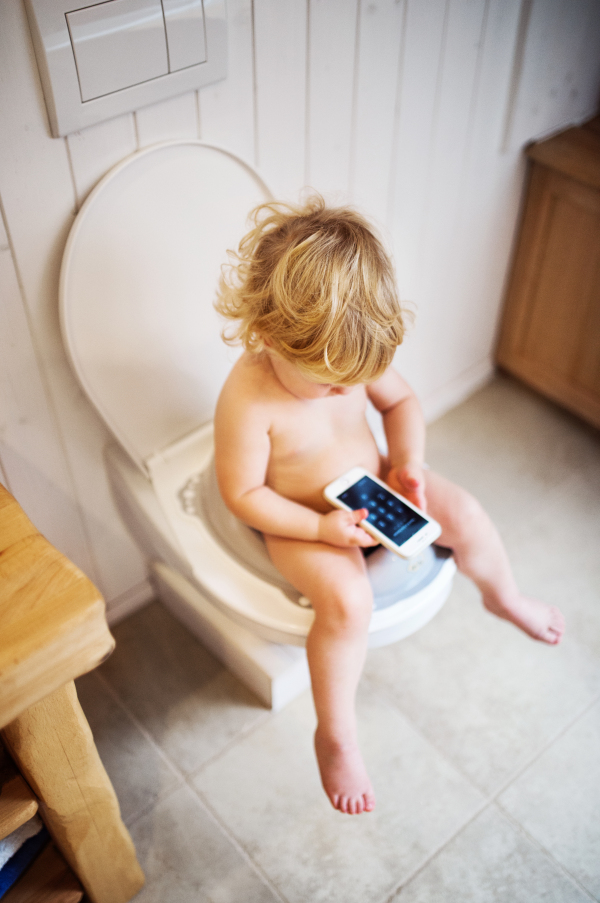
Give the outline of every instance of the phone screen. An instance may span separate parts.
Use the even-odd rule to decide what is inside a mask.
[[[397,545],[401,545],[426,525],[428,521],[423,517],[395,496],[365,475],[348,489],[338,495],[339,499],[352,509],[368,508],[369,512],[366,520]]]

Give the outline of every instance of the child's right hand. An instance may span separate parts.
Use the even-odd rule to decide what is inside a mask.
[[[359,522],[367,517],[369,509],[363,508],[350,512],[337,509],[321,516],[319,524],[318,538],[321,542],[340,547],[350,547],[354,546],[367,547],[378,545],[377,541],[366,532],[363,528],[359,526]]]

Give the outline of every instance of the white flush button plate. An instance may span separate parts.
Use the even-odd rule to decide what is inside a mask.
[[[96,123],[194,89],[227,77],[227,25],[225,0],[105,0],[93,3],[75,0],[25,0],[26,7],[52,133],[56,137],[80,130]]]
[[[168,73],[169,69],[161,0],[110,0],[95,6],[65,13],[77,68],[82,100],[86,101],[121,90]]]
[[[202,0],[162,0],[166,29],[168,47],[170,72],[174,72],[206,61],[204,14]]]

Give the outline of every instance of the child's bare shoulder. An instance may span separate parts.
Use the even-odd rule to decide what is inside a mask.
[[[241,420],[250,414],[255,417],[260,410],[266,418],[269,405],[271,376],[258,356],[245,352],[234,365],[224,384],[219,397],[216,412],[216,420],[235,416]]]

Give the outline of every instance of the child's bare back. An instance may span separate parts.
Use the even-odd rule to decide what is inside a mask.
[[[443,526],[439,544],[452,549],[458,568],[476,583],[487,609],[550,645],[559,642],[565,626],[560,611],[519,593],[499,534],[477,501],[464,490],[424,467],[425,428],[418,401],[408,385],[389,365],[405,329],[388,258],[363,218],[348,209],[328,210],[320,199],[314,199],[301,210],[266,204],[264,217],[242,242],[237,285],[223,284],[218,309],[238,325],[239,338],[247,349],[234,367],[222,391],[215,416],[216,467],[221,492],[228,507],[246,523],[263,532],[273,564],[312,604],[315,619],[306,643],[317,721],[315,747],[323,785],[334,807],[351,815],[374,809],[373,790],[357,744],[354,696],[365,658],[373,598],[361,548],[375,543],[359,524],[368,512],[331,510],[322,497],[324,486],[357,464],[385,478],[392,487],[429,512]],[[365,418],[367,399],[381,412],[389,450],[388,459],[382,460]]]

